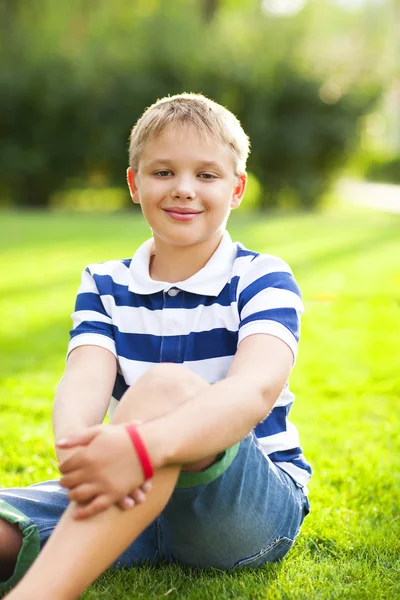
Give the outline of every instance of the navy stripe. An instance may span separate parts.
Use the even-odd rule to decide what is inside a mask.
[[[253,257],[253,259],[260,255],[259,254],[259,253],[249,250],[243,246],[239,243],[238,242],[237,247],[236,258],[251,256]]]
[[[269,458],[275,462],[279,462],[280,461],[285,462],[289,462],[294,460],[298,458],[302,453],[302,449],[299,447],[295,447],[293,448],[281,451],[277,451],[269,454]]]
[[[195,308],[200,305],[209,306],[217,304],[223,306],[229,306],[236,301],[236,289],[239,281],[239,277],[235,276],[226,284],[218,296],[200,296],[196,294],[190,294],[185,291],[185,301],[188,297],[188,303],[185,302],[185,308]]]
[[[165,336],[164,340],[168,338],[168,345],[174,344],[176,348],[180,347],[180,362],[203,360],[216,357],[233,356],[237,349],[237,332],[231,332],[223,328],[219,328],[204,332],[192,333],[187,336]],[[161,336],[146,334],[121,333],[116,326],[112,326],[119,356],[132,360],[155,363],[160,362],[161,358],[161,347],[163,339]]]
[[[249,283],[240,294],[238,307],[241,317],[240,328],[251,322],[268,320],[280,323],[298,339],[299,329],[298,315],[289,298],[286,304],[284,297],[280,307],[272,309],[266,298],[265,302],[255,300],[255,314],[250,314],[248,302],[268,288],[287,290],[301,298],[301,293],[291,273],[284,271],[265,273],[268,267],[286,269],[277,262],[237,244],[236,249],[236,259],[240,259],[231,271],[238,273],[227,282],[218,297],[194,294],[182,290],[174,297],[162,291],[151,294],[136,294],[129,290],[131,259],[103,263],[102,274],[91,273],[91,268],[96,271],[95,265],[86,269],[98,290],[83,292],[78,295],[76,305],[77,319],[79,323],[79,311],[91,311],[95,313],[90,321],[82,322],[71,332],[71,339],[83,333],[102,334],[115,342],[117,354],[121,360],[113,391],[113,397],[119,400],[129,387],[125,380],[134,381],[138,371],[138,363],[156,364],[161,362],[188,363],[234,356],[237,350],[238,333],[235,325],[231,326],[236,331],[227,331],[224,327],[225,320],[224,316],[231,306],[236,316],[237,289],[244,277]],[[120,307],[144,308],[148,311],[171,309],[181,310],[182,320],[191,320],[192,310],[206,305],[215,319],[212,324],[215,328],[208,331],[192,332],[187,335],[156,335],[121,332],[115,324],[103,323],[95,319],[106,316],[116,320]],[[285,406],[276,406],[264,421],[255,426],[254,433],[259,438],[267,438],[287,431],[287,419],[292,403]],[[300,446],[282,451],[273,452],[268,456],[277,463],[289,463],[311,474],[311,467],[304,458]],[[135,329],[135,311],[120,316],[131,321],[129,329]],[[109,299],[113,299],[116,309],[109,315],[106,309]],[[118,270],[120,283],[113,281],[116,265]],[[173,332],[180,333],[182,323]],[[220,314],[219,306],[227,308]],[[202,328],[200,319],[198,327]],[[152,318],[150,313],[145,317]],[[128,359],[126,364],[122,358]]]
[[[289,405],[275,407],[271,412],[266,419],[257,425],[254,430],[257,437],[266,437],[272,435],[278,434],[286,431],[286,419],[292,405],[292,403],[287,404]]]
[[[299,446],[282,451],[278,451],[268,454],[269,458],[274,462],[289,462],[293,464],[299,468],[307,471],[311,476],[312,470],[311,466],[305,459],[302,455],[302,450]]]
[[[276,308],[274,309],[266,310],[251,314],[240,322],[239,328],[241,328],[248,323],[255,321],[270,320],[277,322],[285,326],[293,335],[298,342],[300,333],[299,320],[297,312],[294,308]]]
[[[75,311],[87,310],[97,312],[105,316],[110,317],[110,316],[106,311],[104,307],[98,294],[90,292],[79,293],[76,299],[75,307]]]
[[[147,295],[140,295],[129,291],[128,286],[116,283],[110,275],[93,275],[93,278],[99,291],[100,295],[108,295],[113,297],[116,306],[143,307],[147,308],[150,310],[161,310],[163,307],[163,292],[159,292]]]
[[[246,287],[240,294],[238,304],[239,314],[243,310],[244,306],[259,292],[271,287],[290,291],[301,297],[301,292],[294,278],[290,273],[278,271],[277,272],[269,273],[258,278]]]
[[[217,328],[212,330],[203,332],[191,333],[188,337],[183,361],[206,360],[204,359],[232,356],[236,353],[237,349],[238,332],[226,330],[225,328]]]
[[[213,296],[204,296],[187,292],[183,292],[184,296],[184,309],[194,309],[201,305],[206,306],[218,305],[223,306],[229,306],[234,302],[236,302],[236,289],[239,277],[233,277],[230,282],[227,283],[217,297]],[[179,299],[180,294],[174,297]]]
[[[300,468],[307,471],[311,476],[312,472],[312,468],[310,464],[304,459],[297,459],[291,461],[292,463],[293,464],[299,468]]]
[[[217,297],[213,296],[206,296],[187,292],[183,292],[174,297],[166,296],[166,299],[162,291],[151,294],[143,295],[137,294],[129,291],[128,286],[120,284],[114,282],[111,276],[107,275],[93,275],[94,280],[101,296],[107,295],[113,297],[116,306],[143,307],[152,310],[162,310],[165,305],[165,300],[169,301],[168,308],[182,308],[182,293],[184,296],[184,308],[188,310],[196,308],[200,305],[209,306],[216,304],[223,306],[227,306],[236,301],[236,290],[239,278],[235,276],[226,284],[221,292]],[[80,310],[87,309],[83,305]]]
[[[112,395],[118,402],[129,387],[126,383],[124,377],[119,372],[116,377],[116,378],[113,390]]]
[[[109,324],[98,321],[85,321],[77,326],[77,327],[70,331],[70,337],[71,339],[79,335],[87,333],[99,334],[104,335],[110,338],[114,341],[113,326]]]
[[[160,362],[160,351],[162,338],[158,336],[147,334],[121,333],[116,326],[112,326],[118,350],[118,355],[127,359],[145,362],[156,363]]]

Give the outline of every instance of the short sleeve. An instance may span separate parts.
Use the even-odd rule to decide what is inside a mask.
[[[262,333],[269,334],[279,338],[291,348],[295,362],[297,353],[300,331],[300,317],[304,310],[300,289],[287,263],[278,258],[266,255],[257,255],[250,264],[247,272],[240,277],[237,291],[239,319],[239,330],[238,343],[250,335]]]
[[[117,356],[112,321],[104,306],[98,288],[88,266],[82,273],[81,284],[78,291],[75,306],[75,310],[72,315],[73,327],[70,333],[70,339],[67,356],[74,349],[79,346],[86,345],[93,345],[102,347],[108,350]]]

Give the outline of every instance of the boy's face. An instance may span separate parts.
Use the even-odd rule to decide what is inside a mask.
[[[174,246],[188,246],[214,240],[219,241],[231,209],[239,205],[244,194],[246,183],[246,175],[235,176],[233,157],[228,147],[211,138],[202,139],[191,126],[170,129],[148,141],[140,158],[137,172],[128,168],[128,182],[133,201],[140,204],[145,218],[152,230],[155,239]]]

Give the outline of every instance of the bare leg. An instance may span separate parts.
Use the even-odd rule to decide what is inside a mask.
[[[52,535],[37,560],[22,580],[9,596],[10,600],[40,599],[74,600],[95,580],[154,519],[162,510],[168,501],[174,489],[180,470],[177,465],[158,470],[153,477],[153,487],[144,504],[135,506],[131,511],[123,511],[114,506],[101,513],[82,521],[77,521],[72,518],[71,509],[67,509]],[[154,419],[174,409],[208,385],[200,378],[174,365],[159,365],[139,379],[137,383],[128,390],[115,413],[114,422],[124,422],[136,419],[145,420]]]
[[[7,581],[12,576],[17,558],[22,545],[22,533],[17,525],[11,524],[6,521],[0,519],[0,581]]]

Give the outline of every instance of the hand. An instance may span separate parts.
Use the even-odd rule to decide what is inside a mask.
[[[59,484],[70,489],[68,496],[70,500],[77,503],[74,513],[75,518],[86,518],[104,510],[116,503],[123,509],[131,508],[136,503],[142,503],[151,488],[151,482],[143,482],[143,474],[140,463],[127,433],[124,425],[102,425],[89,428],[83,433],[58,442],[57,447],[65,449],[80,446],[86,446],[76,451],[70,458],[60,464],[60,470],[63,474]]]

